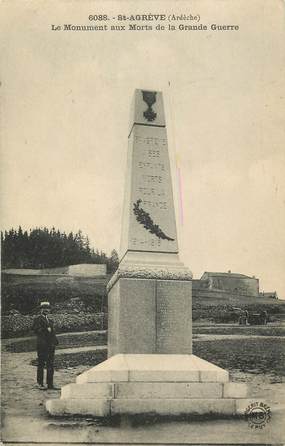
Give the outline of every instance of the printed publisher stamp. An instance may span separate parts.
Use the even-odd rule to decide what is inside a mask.
[[[265,403],[261,402],[255,402],[251,404],[246,408],[245,412],[245,416],[249,426],[253,429],[263,429],[270,420],[271,418],[271,410],[269,406]]]

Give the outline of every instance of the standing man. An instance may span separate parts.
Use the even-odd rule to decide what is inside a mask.
[[[47,372],[47,389],[55,389],[53,384],[54,366],[54,361],[55,347],[58,343],[54,328],[53,323],[49,316],[50,312],[50,302],[41,302],[40,307],[40,314],[34,319],[32,328],[37,336],[37,353],[38,357],[37,376],[37,382],[41,390],[46,390],[43,383],[44,379],[44,367],[46,364]]]

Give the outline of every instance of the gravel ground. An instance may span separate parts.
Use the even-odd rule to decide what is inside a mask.
[[[81,442],[124,444],[128,442],[140,444],[141,442],[153,444],[160,443],[170,444],[175,442],[184,443],[232,443],[240,444],[251,443],[283,443],[284,437],[282,431],[282,409],[285,404],[285,391],[281,376],[279,382],[272,383],[272,376],[265,374],[244,373],[235,370],[231,374],[231,379],[235,381],[245,381],[249,383],[249,397],[268,402],[273,411],[273,415],[271,420],[262,431],[253,431],[244,420],[237,419],[217,420],[168,421],[158,420],[154,423],[134,423],[128,418],[121,418],[110,425],[95,419],[56,419],[49,417],[45,409],[45,400],[60,397],[60,391],[40,391],[35,386],[35,378],[36,368],[30,364],[35,357],[35,352],[25,352],[19,353],[3,352],[2,357],[2,401],[3,421],[2,438],[5,443],[22,441],[43,443],[64,441],[68,443]],[[62,368],[55,371],[55,384],[60,387],[75,381],[76,376],[84,371],[86,366],[81,366]],[[57,354],[78,353],[82,352],[81,348],[61,350]]]

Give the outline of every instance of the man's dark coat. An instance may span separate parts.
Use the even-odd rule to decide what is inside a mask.
[[[33,325],[33,329],[37,337],[37,352],[38,356],[37,377],[37,381],[39,385],[43,385],[44,371],[44,367],[46,364],[47,372],[47,384],[49,388],[53,388],[54,363],[54,359],[55,347],[58,343],[53,324],[52,320],[47,316],[41,314],[34,319]],[[52,329],[49,332],[48,328]]]

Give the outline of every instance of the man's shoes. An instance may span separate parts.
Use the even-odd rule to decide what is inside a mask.
[[[53,386],[49,386],[48,385],[47,390],[60,390],[60,388],[52,385]]]
[[[37,388],[40,390],[47,390],[46,387],[42,384],[37,384]]]

